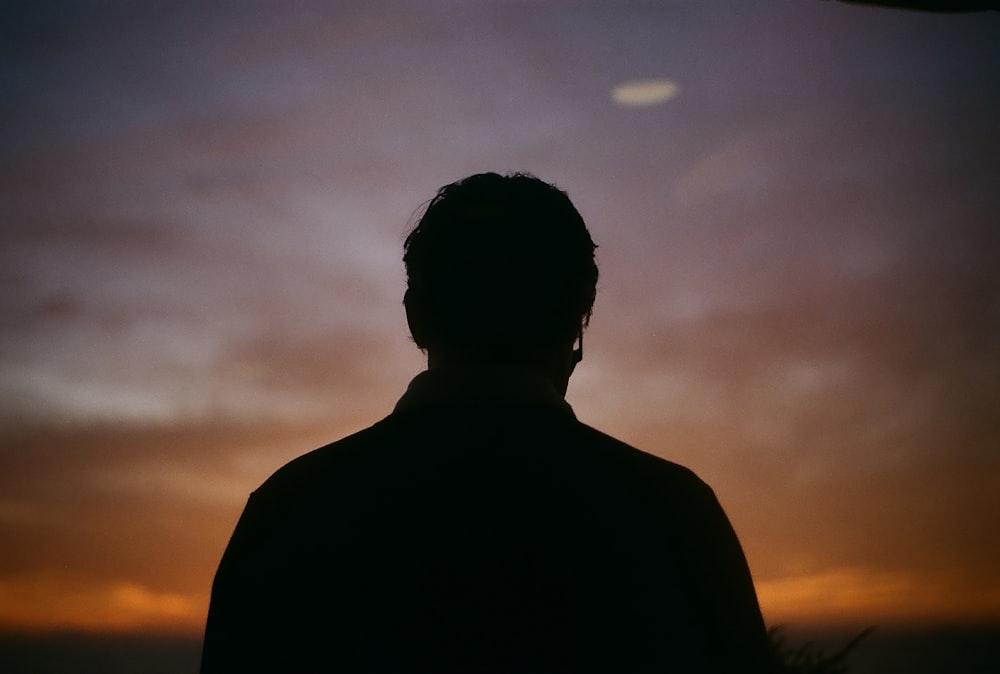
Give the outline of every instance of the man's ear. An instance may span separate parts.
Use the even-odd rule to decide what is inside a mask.
[[[426,326],[424,318],[425,314],[422,304],[414,293],[408,288],[404,295],[403,302],[407,321],[413,340],[419,348],[425,349],[427,345],[427,335]]]

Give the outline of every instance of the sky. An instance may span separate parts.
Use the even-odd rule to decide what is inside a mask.
[[[1000,624],[1000,270],[1000,131],[1000,12],[928,13],[816,0],[720,0],[716,2],[115,2],[6,2],[0,12],[0,603],[0,630],[201,633],[214,570],[250,491],[289,459],[385,417],[425,360],[406,332],[401,243],[435,189],[474,172],[523,170],[567,190],[597,241],[601,278],[585,354],[566,395],[581,420],[649,452],[689,466],[714,488],[742,540],[768,624]]]

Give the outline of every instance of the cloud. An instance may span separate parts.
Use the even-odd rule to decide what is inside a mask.
[[[862,567],[833,568],[814,574],[786,577],[756,584],[758,595],[767,623],[805,625],[858,623],[904,625],[924,624],[994,622],[1000,619],[1000,591],[996,588],[985,589],[974,584],[924,577],[907,572],[880,571]]]
[[[0,628],[35,631],[73,630],[92,632],[123,632],[148,631],[196,634],[203,628],[208,602],[208,596],[156,590],[128,580],[102,583],[95,583],[66,576],[55,571],[40,571],[25,575],[0,578]]]

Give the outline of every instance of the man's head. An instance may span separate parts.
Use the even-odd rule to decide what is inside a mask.
[[[404,300],[413,338],[418,346],[446,359],[535,365],[568,348],[588,323],[595,296],[598,272],[594,257],[594,245],[581,216],[563,191],[528,174],[502,175],[487,173],[472,176],[440,189],[403,245],[408,287]]]

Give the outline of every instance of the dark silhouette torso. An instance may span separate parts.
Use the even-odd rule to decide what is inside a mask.
[[[371,428],[291,462],[254,493],[227,550],[214,584],[202,671],[420,671],[426,669],[529,671],[751,671],[764,667],[764,628],[741,549],[711,491],[688,470],[634,449],[577,422],[568,408],[510,402],[466,401],[395,413]]]

